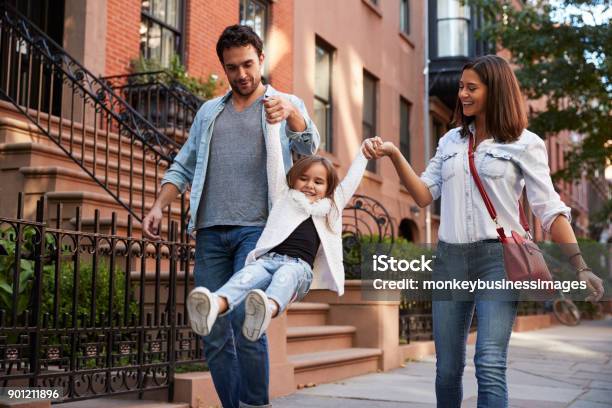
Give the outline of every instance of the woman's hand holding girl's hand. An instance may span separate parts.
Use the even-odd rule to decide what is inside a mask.
[[[364,140],[361,147],[361,150],[364,155],[366,159],[370,160],[379,158],[376,153],[377,146],[380,142],[380,138],[376,137],[372,138],[369,138]]]
[[[390,157],[394,155],[399,153],[399,151],[395,145],[392,142],[388,141],[384,142],[380,141],[382,142],[377,146],[376,153],[378,157],[388,156]]]

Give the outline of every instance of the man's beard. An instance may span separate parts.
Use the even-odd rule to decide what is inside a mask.
[[[261,79],[260,78],[257,82],[254,78],[253,81],[253,86],[247,91],[246,92],[241,90],[240,87],[237,83],[231,82],[230,83],[233,92],[234,92],[242,96],[247,97],[254,93],[255,91],[258,87],[261,81]]]

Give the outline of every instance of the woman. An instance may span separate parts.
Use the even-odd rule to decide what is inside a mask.
[[[392,143],[376,141],[378,154],[390,156],[400,178],[419,206],[424,207],[441,196],[441,217],[433,279],[450,280],[503,280],[506,276],[503,259],[503,250],[496,227],[473,180],[468,163],[468,142],[472,139],[476,169],[497,212],[497,222],[507,231],[525,232],[520,224],[518,201],[524,186],[531,209],[540,220],[544,229],[550,233],[553,241],[575,249],[570,258],[579,278],[586,282],[591,292],[589,300],[598,300],[603,294],[603,283],[586,265],[579,252],[570,222],[570,208],[565,205],[553,188],[544,141],[526,129],[527,119],[519,86],[511,67],[503,58],[488,54],[464,66],[459,84],[458,100],[454,119],[458,127],[450,131],[440,139],[437,151],[422,175],[418,177],[396,147]],[[438,407],[460,407],[462,399],[462,378],[465,361],[466,341],[474,310],[478,318],[478,333],[474,360],[478,385],[478,407],[507,407],[506,361],[508,345],[517,308],[516,300],[487,300],[486,294],[478,293],[466,301],[433,300],[433,328],[437,359],[436,392]]]

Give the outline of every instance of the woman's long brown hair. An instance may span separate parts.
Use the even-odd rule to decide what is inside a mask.
[[[506,143],[516,141],[527,126],[527,117],[523,100],[518,81],[512,69],[506,60],[496,55],[485,55],[475,59],[464,66],[462,72],[468,69],[473,70],[487,87],[487,93],[485,113],[485,121],[487,133],[499,142]],[[458,97],[454,115],[454,123],[462,127],[461,134],[465,138],[469,133],[469,126],[474,120],[474,116],[464,116],[461,102]]]
[[[290,188],[294,188],[296,182],[302,174],[308,170],[314,164],[319,163],[325,167],[327,172],[327,187],[325,197],[330,199],[334,209],[338,213],[338,209],[333,199],[334,192],[339,184],[339,179],[338,174],[332,163],[327,159],[321,156],[315,155],[311,156],[305,156],[296,161],[287,174],[287,183]],[[331,217],[332,213],[330,212],[326,218],[328,227],[331,231]]]

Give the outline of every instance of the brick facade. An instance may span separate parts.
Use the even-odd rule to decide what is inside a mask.
[[[184,24],[184,63],[190,75],[205,79],[211,74],[216,74],[223,80],[224,75],[215,50],[217,39],[225,27],[239,22],[239,0],[224,0],[212,2],[186,0]],[[131,61],[139,57],[141,6],[141,0],[108,0],[107,7],[106,61],[104,75],[115,75],[128,73]],[[293,0],[281,0],[269,3],[268,40],[265,48],[270,80],[273,85],[282,91],[291,92],[293,79],[292,47],[293,39]]]
[[[104,76],[124,74],[129,71],[130,62],[139,56],[139,43],[140,39],[139,32],[141,16],[141,0],[107,0],[107,19],[106,42],[106,56],[105,71]]]

